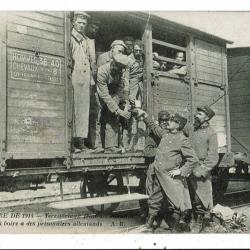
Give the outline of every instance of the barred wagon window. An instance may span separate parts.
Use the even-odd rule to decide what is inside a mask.
[[[156,29],[153,29],[153,37],[152,41],[153,51],[154,69],[171,75],[182,76],[186,75],[187,71],[186,67],[187,63],[186,56],[186,50],[187,44],[186,37],[179,34],[180,33],[165,32],[161,32]]]

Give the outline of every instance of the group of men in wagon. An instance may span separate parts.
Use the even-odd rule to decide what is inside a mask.
[[[129,38],[113,41],[108,52],[101,54],[95,63],[95,57],[91,52],[91,41],[86,32],[90,16],[84,12],[74,12],[71,40],[72,63],[73,123],[72,150],[77,153],[83,151],[90,152],[119,153],[127,151],[140,149],[140,139],[146,135],[145,125],[152,132],[146,137],[145,155],[150,162],[147,174],[146,188],[149,196],[147,220],[145,226],[146,230],[152,231],[159,226],[163,218],[174,232],[194,230],[196,223],[194,213],[203,223],[197,223],[203,227],[210,221],[210,211],[213,206],[211,176],[211,171],[218,162],[218,149],[216,132],[209,126],[209,121],[215,114],[213,110],[207,106],[197,108],[192,131],[187,125],[187,119],[178,113],[170,113],[164,110],[158,114],[158,124],[140,107],[143,100],[143,66],[144,62],[142,41]],[[94,88],[100,106],[96,105],[96,119],[94,123],[89,123],[91,95]],[[86,140],[91,126],[96,126],[96,134],[92,149],[87,147]],[[186,68],[175,65],[168,72],[182,75],[186,75]],[[155,69],[163,69],[164,65],[155,60],[151,66]],[[176,59],[180,57],[184,59],[181,53],[176,53]]]

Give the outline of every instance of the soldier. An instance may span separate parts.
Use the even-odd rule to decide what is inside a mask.
[[[143,66],[144,62],[143,53],[143,45],[141,40],[136,40],[134,43],[133,53],[130,54],[129,57],[131,60],[131,65],[129,69],[129,99],[131,103],[137,106],[141,107],[143,98],[142,96],[143,92]],[[135,117],[132,116],[130,120],[124,127],[122,142],[125,150],[130,151],[139,150],[143,150],[144,146],[145,134],[145,127],[144,123],[140,121],[136,121]],[[139,145],[143,143],[143,146]]]
[[[87,150],[86,145],[86,139],[88,136],[89,119],[90,97],[90,86],[95,84],[93,77],[95,73],[95,65],[94,56],[91,49],[92,44],[90,40],[85,33],[88,22],[88,20],[90,17],[87,13],[83,12],[75,12],[73,20],[73,29],[72,29],[70,45],[72,57],[72,76],[73,98],[73,128],[72,149],[76,152]]]
[[[129,76],[128,72],[129,64],[130,59],[126,55],[116,54],[111,62],[105,64],[98,68],[97,81],[97,89],[100,99],[104,104],[101,113],[101,125],[105,130],[105,140],[104,144],[105,148],[105,152],[120,152],[119,143],[120,128],[119,117],[122,117],[127,120],[130,118],[131,115],[126,106],[124,110],[120,108],[121,102],[128,100],[129,86]]]
[[[203,227],[207,224],[210,219],[210,211],[213,207],[212,187],[211,178],[211,172],[218,162],[218,145],[216,132],[210,127],[209,121],[214,117],[215,113],[209,106],[197,107],[197,112],[195,116],[194,130],[192,142],[193,147],[199,160],[199,165],[193,170],[193,174],[189,177],[190,184],[190,188],[195,194],[194,198],[196,203],[201,206],[204,215],[203,220]],[[197,205],[196,209],[199,207]]]
[[[97,66],[98,68],[104,64],[110,62],[112,59],[114,55],[119,54],[125,54],[125,51],[127,48],[125,44],[122,40],[116,40],[114,41],[113,41],[110,47],[110,51],[105,52],[98,57],[97,62]]]
[[[172,69],[168,70],[168,73],[172,74],[176,74],[181,76],[185,76],[187,72],[187,67],[182,65],[173,65]],[[185,57],[184,52],[178,51],[180,52],[177,52],[175,56],[175,60],[181,61],[181,62],[185,61]]]
[[[157,216],[162,206],[162,199],[165,195],[170,209],[172,208],[174,217],[176,218],[173,228],[175,230],[181,222],[187,230],[184,219],[186,211],[192,208],[188,189],[185,177],[189,176],[192,172],[193,168],[198,164],[198,160],[191,146],[188,138],[184,136],[182,131],[187,121],[186,119],[178,114],[171,116],[167,124],[168,133],[152,121],[144,111],[138,109],[138,116],[143,115],[145,124],[151,129],[154,134],[161,138],[161,139],[155,158],[153,165],[156,176],[153,183],[161,188],[154,189],[149,200],[153,197],[155,198],[154,203],[149,203],[149,213],[146,228],[151,230],[153,223]]]
[[[155,198],[153,194],[155,193],[155,194],[160,196],[162,195],[161,188],[160,185],[156,185],[159,183],[154,183],[155,175],[154,166],[153,164],[157,150],[158,147],[160,143],[161,138],[155,134],[151,131],[147,137],[146,138],[144,153],[146,160],[146,162],[149,166],[147,171],[146,186],[146,192],[149,196],[148,203],[149,208],[153,206],[153,203],[158,201],[157,197]],[[167,122],[169,119],[170,115],[168,111],[163,110],[158,113],[158,122],[163,134],[168,132],[167,127]],[[157,224],[160,224],[161,218],[159,218],[159,223]],[[158,192],[156,189],[160,189]],[[164,198],[160,197],[160,200]]]
[[[122,39],[125,44],[127,48],[125,52],[127,53],[125,54],[129,56],[130,54],[131,56],[132,51],[133,53],[134,45],[134,38],[129,36],[125,37]]]

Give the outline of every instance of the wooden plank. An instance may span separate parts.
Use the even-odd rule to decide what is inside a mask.
[[[230,97],[230,103],[231,105],[246,104],[250,104],[250,95],[246,95],[244,96]]]
[[[38,11],[38,13],[40,13],[44,15],[49,16],[55,17],[59,19],[63,19],[64,17],[64,12],[62,11]]]
[[[56,118],[60,118],[64,119],[65,115],[65,112],[63,111],[46,110],[36,109],[25,108],[13,107],[9,107],[8,110],[8,114],[9,116],[24,117],[33,117]]]
[[[182,61],[173,59],[168,57],[160,56],[158,56],[158,58],[161,62],[162,61],[173,63],[179,65],[187,65],[187,63]]]
[[[235,122],[231,123],[231,127],[232,129],[239,128],[237,129],[246,128],[250,127],[250,122],[248,121],[233,121]]]
[[[141,194],[137,193],[129,193],[131,194],[113,195],[109,196],[92,198],[82,199],[68,200],[51,203],[47,205],[48,207],[56,209],[65,209],[80,208],[89,206],[93,206],[107,204],[114,203],[118,203],[126,201],[141,200],[143,200],[148,199],[148,195]]]
[[[44,38],[38,38],[27,35],[23,35],[18,33],[12,32],[8,32],[8,46],[11,47],[28,50],[33,50],[33,51],[39,48],[40,53],[44,53],[53,55],[57,55],[63,57],[64,57],[64,43],[48,40]]]
[[[34,20],[31,20],[25,17],[15,15],[11,15],[10,17],[9,15],[9,19],[8,21],[12,23],[21,25],[37,29],[41,30],[45,30],[46,31],[58,34],[64,34],[64,28],[59,26],[57,26],[53,24],[49,24],[42,22]]]
[[[203,83],[201,83],[194,88],[196,89],[200,89],[205,91],[203,92],[208,92],[206,91],[213,92],[219,92],[221,93],[225,91],[223,90],[221,90],[219,86],[214,85],[210,85]]]
[[[241,90],[242,88],[242,92],[245,92],[247,88],[249,90],[250,88],[249,79],[244,79],[246,80],[233,80],[229,82],[229,88],[233,94],[234,92],[235,91],[239,89]]]
[[[220,69],[221,65],[221,61],[219,60],[214,60],[212,59],[211,61],[211,58],[205,57],[198,54],[196,58],[197,60],[197,64],[208,67],[216,69],[219,67]]]
[[[64,137],[64,132],[59,136],[53,136],[48,132],[43,132],[45,133],[40,133],[42,134],[38,136],[34,136],[20,135],[21,134],[14,135],[10,133],[8,133],[8,142],[15,142],[19,144],[41,144],[59,144],[64,143],[65,138]]]
[[[214,75],[221,76],[223,73],[221,66],[216,68],[215,70],[215,68],[211,68],[207,66],[204,66],[198,64],[198,62],[196,66],[197,70],[197,71],[204,72]]]
[[[230,112],[234,113],[235,112],[245,112],[249,111],[250,107],[250,104],[240,105],[236,105],[235,103],[234,105],[230,105]]]
[[[4,154],[6,150],[6,127],[7,119],[6,121],[7,111],[6,102],[7,100],[6,96],[7,90],[7,78],[6,74],[7,70],[7,65],[6,61],[7,53],[6,48],[7,50],[6,42],[7,38],[6,25],[6,19],[5,14],[1,15],[0,36],[0,61],[1,59],[0,68],[0,90],[1,88],[0,95],[0,106],[1,104],[0,113],[0,158],[4,157]]]
[[[56,94],[62,96],[65,90],[65,86],[61,85],[57,85],[42,83],[29,82],[17,80],[9,80],[8,83],[8,87],[13,88],[27,90],[34,90],[34,91],[50,93]]]
[[[21,97],[23,99],[35,99],[39,101],[48,101],[65,102],[65,98],[64,93],[61,95],[45,92],[36,91],[32,90],[27,90],[12,88],[8,88],[8,97],[11,98],[19,98]]]
[[[31,127],[44,128],[65,128],[65,122],[64,124],[65,119],[60,118],[56,118],[38,117],[33,117],[29,116],[25,117],[12,116],[8,116],[8,129],[16,130],[19,131],[20,129],[20,127],[27,128],[26,130],[27,130]]]
[[[242,137],[248,136],[249,138],[250,134],[250,127],[245,127],[247,128],[236,128],[232,129],[232,134],[236,136],[244,136]]]
[[[64,103],[60,102],[52,101],[39,101],[35,99],[31,100],[23,99],[21,97],[19,98],[9,98],[8,101],[8,107],[13,107],[28,108],[32,108],[44,110],[55,110],[62,111],[66,108],[65,107]]]
[[[27,144],[21,143],[17,143],[14,141],[8,141],[7,150],[10,154],[10,152],[16,153],[14,152],[22,152],[26,153],[31,152],[38,152],[42,153],[51,152],[64,151],[64,144],[56,144],[52,143],[44,144],[26,143]]]
[[[153,54],[152,47],[152,27],[148,22],[143,33],[142,39],[144,46],[145,61],[144,65],[143,80],[143,87],[144,85],[143,92],[143,103],[144,107],[143,108],[149,112],[152,116],[153,110],[153,101],[151,97],[150,99],[150,96],[152,92],[152,74],[151,76],[152,70],[152,52]]]
[[[155,45],[156,44],[170,48],[176,49],[177,50],[186,52],[186,48],[181,46],[176,45],[162,41],[156,39],[152,39],[152,41]]]
[[[29,20],[34,20],[39,21],[45,23],[46,23],[63,27],[64,25],[64,20],[60,18],[52,16],[42,14],[38,12],[30,11],[19,11],[15,13],[17,14],[15,15],[21,16],[27,18],[31,19]]]
[[[236,81],[238,81],[249,80],[250,76],[250,71],[247,71],[243,72],[239,73],[241,74],[236,74],[232,77],[234,78],[232,79],[230,79],[230,83],[233,81],[231,80]]]
[[[221,58],[219,58],[209,57],[208,55],[204,54],[197,53],[196,56],[196,62],[202,63],[203,62],[208,62],[215,65],[221,65]]]
[[[197,77],[199,80],[203,80],[207,81],[211,83],[215,83],[220,84],[222,83],[222,77],[214,74],[210,74],[206,72],[198,71],[197,72]]]
[[[243,120],[247,117],[250,117],[250,109],[249,111],[242,112],[232,113],[231,115],[231,119],[229,120],[233,121],[236,120],[240,120],[244,119]]]
[[[48,40],[56,41],[59,42],[63,42],[64,40],[64,36],[59,34],[54,33],[42,30],[40,30],[33,28],[21,25],[16,24],[8,23],[8,31],[10,31],[18,33],[25,35],[27,34],[28,35],[40,38],[45,38]]]
[[[198,39],[196,39],[195,42],[196,48],[202,49],[215,52],[221,52],[221,47],[215,44],[210,43],[206,41]]]

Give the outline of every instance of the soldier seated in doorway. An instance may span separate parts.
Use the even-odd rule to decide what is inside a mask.
[[[182,131],[187,121],[184,117],[176,113],[169,118],[167,125],[168,133],[163,129],[151,120],[145,111],[138,109],[138,116],[142,116],[146,125],[151,129],[154,134],[158,136],[161,140],[157,150],[153,166],[155,174],[154,183],[153,184],[161,188],[154,189],[150,196],[149,200],[154,199],[155,203],[149,203],[149,212],[146,224],[146,229],[150,231],[152,230],[153,223],[162,207],[163,196],[165,197],[168,205],[168,214],[172,210],[173,223],[171,225],[173,232],[180,231],[189,231],[189,228],[185,221],[186,213],[192,208],[191,204],[189,191],[187,185],[186,178],[191,174],[193,169],[198,163],[198,159],[194,151],[191,146],[189,139],[184,135]]]
[[[170,70],[168,70],[168,73],[172,74],[176,74],[181,76],[185,76],[187,72],[187,67],[182,65],[175,64],[175,66],[174,64]],[[184,52],[178,51],[180,52],[177,52],[175,56],[175,60],[177,60],[183,62],[185,61],[185,56]]]

